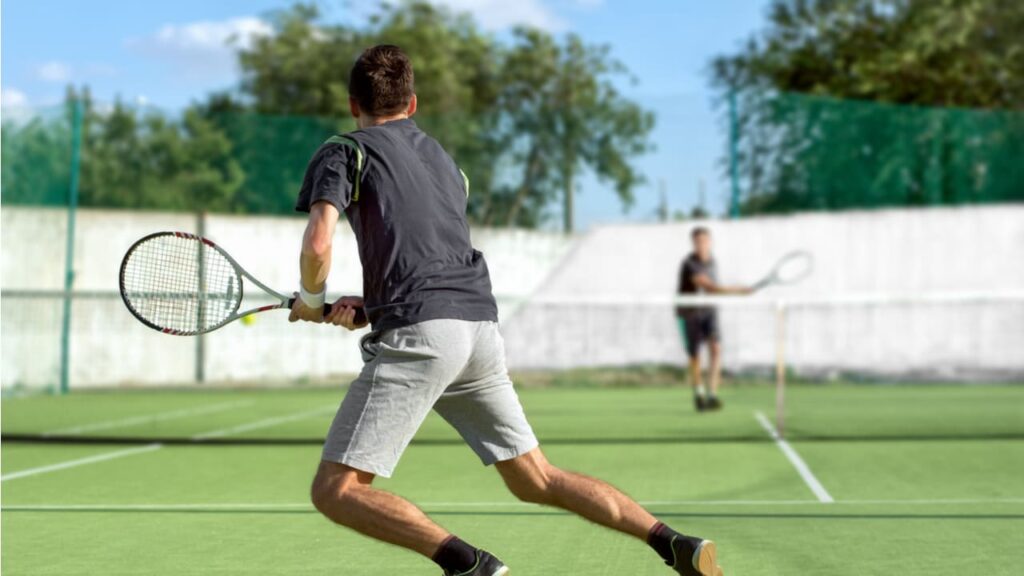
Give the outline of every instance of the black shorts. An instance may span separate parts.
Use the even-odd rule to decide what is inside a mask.
[[[692,358],[696,358],[699,353],[700,345],[705,342],[718,342],[720,337],[717,312],[700,314],[691,314],[678,317],[680,331],[688,354]]]

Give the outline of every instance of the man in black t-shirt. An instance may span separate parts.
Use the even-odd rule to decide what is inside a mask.
[[[718,396],[720,381],[720,334],[717,310],[710,306],[678,306],[676,310],[680,331],[689,359],[689,372],[697,411],[721,409],[722,403]],[[749,287],[725,286],[718,283],[717,264],[711,253],[711,236],[708,228],[696,227],[691,234],[693,250],[680,265],[678,293],[687,297],[699,294],[748,294],[752,291]],[[710,390],[703,384],[700,357],[700,347],[705,341],[708,345],[710,365],[709,370]]]
[[[411,118],[417,108],[411,61],[397,46],[376,46],[365,51],[355,63],[349,80],[350,107],[360,129],[328,140],[310,161],[296,207],[310,214],[300,255],[301,287],[290,319],[327,323],[357,329],[356,309],[364,308],[372,330],[361,342],[365,366],[348,390],[327,435],[312,489],[313,504],[325,517],[368,536],[415,551],[435,561],[447,576],[505,576],[509,569],[494,556],[455,537],[404,498],[372,487],[375,476],[390,476],[401,455],[432,408],[454,427],[486,466],[493,464],[512,493],[522,500],[566,509],[594,522],[646,541],[677,573],[689,576],[721,576],[714,542],[677,533],[618,490],[601,481],[555,467],[546,460],[531,429],[507,373],[488,271],[482,254],[472,248],[465,211],[470,182],[439,143],[420,130]],[[364,298],[342,297],[322,316],[333,234],[342,213],[354,231],[363,268]],[[567,566],[555,572],[570,573]]]

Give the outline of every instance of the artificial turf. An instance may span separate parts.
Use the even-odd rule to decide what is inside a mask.
[[[754,417],[755,410],[772,416],[775,395],[769,386],[745,385],[725,391],[725,411],[695,415],[683,390],[670,388],[563,387],[520,390],[528,414],[552,463],[606,479],[646,504],[673,527],[717,539],[726,575],[951,574],[1020,575],[1024,550],[1024,386],[800,386],[787,391],[787,422],[791,443],[836,502],[821,503]],[[9,475],[147,445],[4,442],[2,463],[2,568],[4,574],[340,574],[351,575],[435,574],[440,571],[427,560],[330,525],[307,504],[308,485],[319,455],[316,445],[344,391],[325,389],[82,393],[9,399],[3,401],[3,434],[54,433],[136,439],[209,437],[309,441],[295,445],[159,446],[115,458],[18,477]],[[518,503],[439,418],[430,417],[392,477],[378,485],[408,497],[461,537],[498,554],[519,574],[654,575],[671,573],[646,546],[561,512]]]

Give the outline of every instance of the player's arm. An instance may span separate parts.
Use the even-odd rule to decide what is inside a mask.
[[[310,206],[309,219],[304,233],[300,257],[301,291],[292,310],[290,321],[302,320],[318,322],[323,321],[323,307],[326,289],[326,280],[330,272],[334,231],[339,218],[339,211],[330,202],[320,201]]]
[[[744,286],[728,286],[717,284],[707,274],[696,274],[693,278],[694,283],[699,287],[708,293],[720,295],[746,295],[752,293],[752,288]]]
[[[327,278],[330,270],[332,253],[332,245],[335,228],[339,218],[339,213],[333,205],[324,201],[316,203],[312,206],[303,239],[300,261],[302,288],[311,293],[321,293],[325,290]]]

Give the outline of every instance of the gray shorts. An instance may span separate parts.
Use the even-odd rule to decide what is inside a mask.
[[[382,332],[373,332],[362,338],[361,345],[365,366],[350,387],[331,425],[322,454],[323,460],[339,463],[384,477],[390,477],[403,452],[432,408],[451,424],[486,465],[520,456],[539,446],[526,418],[505,366],[504,344],[496,323],[442,319],[433,320]]]

